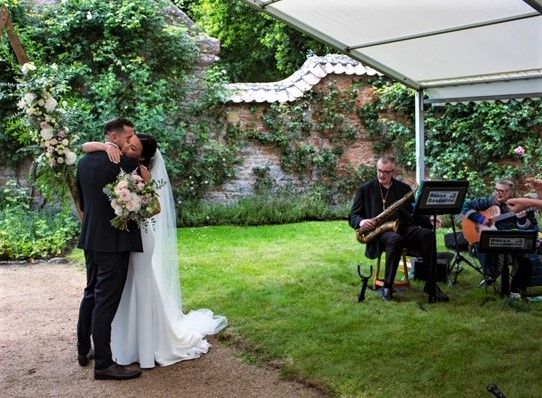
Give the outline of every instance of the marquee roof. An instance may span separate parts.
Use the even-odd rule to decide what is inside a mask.
[[[367,65],[415,89],[423,89],[429,98],[427,102],[448,102],[535,97],[542,97],[542,0],[293,0],[244,0],[267,13],[309,35],[336,48]]]

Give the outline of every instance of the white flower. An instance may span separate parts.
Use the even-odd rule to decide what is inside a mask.
[[[58,70],[58,65],[56,63],[52,63],[54,64],[50,64],[52,65],[50,66],[52,70],[56,70],[54,71]]]
[[[25,63],[22,67],[22,73],[25,75],[30,71],[36,70],[36,66],[32,63],[31,62],[29,63]]]
[[[114,210],[115,214],[115,215],[120,216],[122,213],[122,208],[114,198],[111,202],[111,205]]]
[[[62,157],[57,157],[56,161],[57,161],[58,164],[60,164],[64,163],[64,158]]]
[[[27,105],[25,100],[24,99],[20,99],[22,100],[18,101],[17,106],[19,109],[22,109],[26,107],[26,105]]]
[[[141,203],[138,196],[133,196],[126,204],[126,208],[131,212],[137,212],[141,207]]]
[[[64,139],[61,141],[62,145],[67,146],[69,143],[68,139]]]
[[[76,159],[76,155],[74,152],[68,151],[65,155],[67,165],[71,165],[75,163]]]
[[[46,100],[44,107],[45,108],[47,112],[51,112],[55,109],[57,105],[57,101],[53,98],[51,97]]]
[[[24,95],[23,98],[26,103],[30,105],[36,98],[36,95],[33,93],[29,92]]]
[[[49,127],[43,128],[41,129],[40,134],[43,140],[49,140],[53,138],[54,134],[53,135],[53,130],[51,126],[47,126]]]
[[[45,104],[45,100],[43,99],[39,99],[37,103],[38,105],[43,107]]]
[[[53,138],[50,140],[50,144],[54,146],[58,144],[58,143],[57,139]]]
[[[87,12],[86,16],[87,20],[92,20],[93,16],[91,12],[89,12],[91,11]]]

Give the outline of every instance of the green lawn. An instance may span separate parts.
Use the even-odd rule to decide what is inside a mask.
[[[332,396],[351,397],[478,397],[491,396],[485,390],[488,384],[495,383],[509,397],[542,397],[542,303],[533,303],[515,308],[508,306],[490,290],[479,289],[480,275],[466,265],[455,286],[442,288],[450,297],[450,303],[428,304],[422,290],[423,282],[414,282],[412,289],[396,294],[397,301],[385,304],[369,289],[366,302],[357,303],[360,282],[355,265],[361,262],[366,273],[371,263],[362,256],[364,247],[355,240],[354,233],[345,222],[315,222],[255,227],[229,226],[179,229],[180,254],[184,309],[209,308],[228,317],[230,325],[223,334],[225,338],[245,350],[248,359],[257,363],[280,363],[283,376],[299,379],[328,391]]]

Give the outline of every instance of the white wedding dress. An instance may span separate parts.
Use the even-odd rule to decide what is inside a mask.
[[[126,282],[118,309],[112,324],[111,347],[114,361],[122,365],[139,362],[141,368],[152,368],[157,364],[165,366],[184,360],[197,358],[208,351],[210,346],[205,337],[219,332],[227,326],[227,319],[222,316],[215,316],[210,310],[202,309],[183,314],[179,283],[179,265],[176,240],[176,218],[173,197],[163,158],[158,150],[151,166],[151,173],[156,182],[161,180],[166,183],[159,191],[160,196],[161,212],[153,218],[154,225],[141,230],[144,253],[132,253]]]

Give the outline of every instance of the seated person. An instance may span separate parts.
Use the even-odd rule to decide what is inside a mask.
[[[397,270],[404,248],[414,249],[421,252],[424,264],[430,264],[436,247],[434,235],[429,217],[423,216],[412,217],[414,194],[407,200],[386,221],[400,221],[400,228],[396,231],[384,231],[366,244],[365,255],[371,259],[377,258],[382,252],[386,253],[385,276],[384,287],[377,292],[384,301],[391,301],[393,297],[392,290]],[[349,223],[352,228],[364,232],[374,231],[378,226],[374,218],[411,192],[410,186],[394,178],[395,167],[396,163],[394,157],[384,156],[377,161],[377,178],[369,181],[360,186],[355,197],[349,218]],[[448,301],[448,297],[436,286],[435,301]],[[428,295],[431,291],[430,286],[427,282],[424,290]]]
[[[533,211],[521,212],[514,214],[508,206],[506,202],[515,196],[515,184],[511,180],[505,179],[496,181],[495,186],[494,195],[472,199],[465,202],[461,213],[469,220],[485,229],[512,230],[510,229],[533,230],[538,230],[536,218]],[[499,275],[505,259],[502,254],[491,254],[483,252],[477,248],[477,243],[475,243],[475,252],[482,265],[484,273],[484,279],[483,284],[492,284]],[[493,206],[498,206],[498,216],[491,216],[492,212],[487,210]],[[517,280],[513,280],[512,284],[514,288],[519,288]],[[513,269],[513,276],[518,271]],[[508,265],[512,261],[506,261]]]

